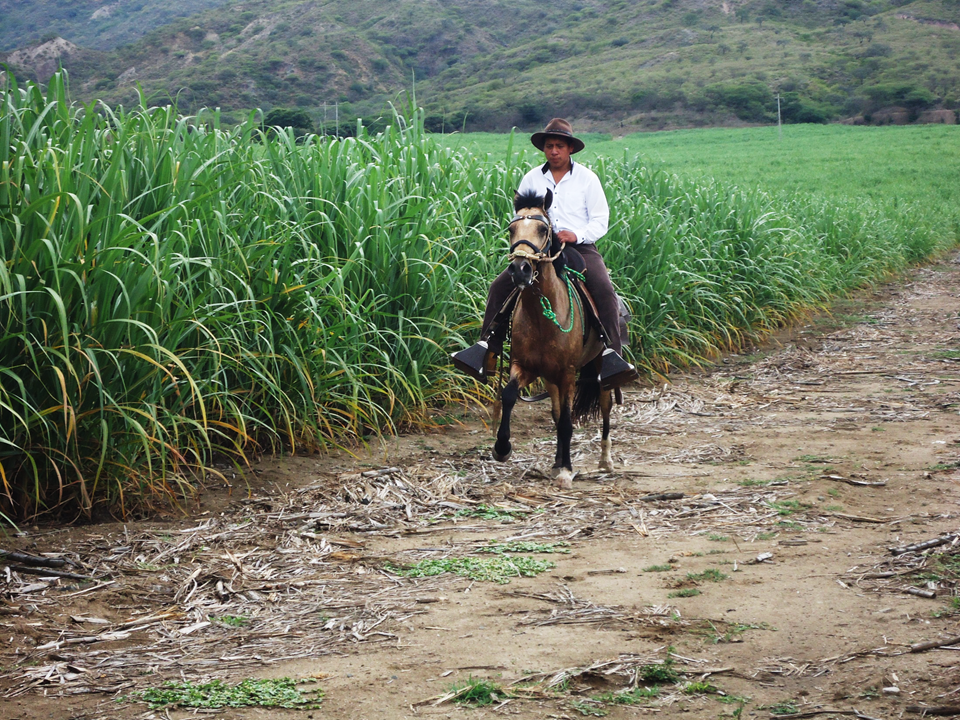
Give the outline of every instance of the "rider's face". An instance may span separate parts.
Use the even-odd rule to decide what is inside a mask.
[[[573,149],[573,145],[567,140],[563,138],[548,136],[544,143],[544,153],[551,170],[566,170],[570,165],[570,159]]]

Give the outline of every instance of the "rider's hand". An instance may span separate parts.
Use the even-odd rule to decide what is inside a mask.
[[[577,235],[573,231],[567,230],[562,230],[557,232],[557,236],[560,241],[566,244],[576,244],[578,240]]]

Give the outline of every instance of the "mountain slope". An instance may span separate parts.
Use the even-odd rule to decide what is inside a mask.
[[[226,4],[228,0],[92,0],[0,0],[0,52],[13,50],[60,36],[77,45],[100,50],[109,50],[121,45],[136,41],[150,30],[167,24],[178,18],[188,16]]]
[[[772,121],[776,116],[776,94],[787,121],[816,121],[856,116],[875,122],[911,120],[930,110],[956,108],[960,94],[960,0],[612,0],[557,0],[548,6],[527,0],[251,0],[226,4],[174,21],[106,54],[71,48],[62,55],[77,97],[127,103],[135,101],[135,82],[149,94],[176,97],[184,110],[215,106],[234,111],[285,106],[303,108],[315,122],[384,112],[385,103],[416,84],[417,101],[429,109],[435,126],[499,129],[536,126],[552,115],[568,115],[595,127],[661,127]],[[50,72],[49,50],[45,63],[31,63],[18,54],[8,57],[18,75],[41,77]],[[180,0],[177,11],[218,0]],[[73,0],[89,10],[94,0]]]

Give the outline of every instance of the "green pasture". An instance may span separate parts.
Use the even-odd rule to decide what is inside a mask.
[[[135,513],[192,493],[199,483],[214,481],[225,462],[241,466],[258,453],[345,446],[429,420],[432,407],[479,398],[487,391],[452,370],[447,354],[475,339],[487,286],[505,263],[504,227],[519,178],[536,156],[525,151],[527,138],[504,138],[496,151],[451,146],[423,132],[423,112],[407,108],[384,133],[341,140],[262,130],[253,119],[233,128],[221,127],[216,112],[183,118],[172,108],[111,109],[70,103],[64,76],[57,75],[46,90],[31,84],[5,88],[0,112],[0,521],[51,514]],[[588,159],[603,179],[612,207],[611,230],[603,241],[605,257],[634,313],[632,356],[650,374],[701,361],[772,330],[854,287],[883,278],[957,241],[955,203],[766,189],[706,170],[674,175],[663,150],[656,164],[624,146]],[[900,156],[878,155],[875,162],[899,168]]]
[[[953,161],[960,156],[960,125],[867,126],[798,124],[744,128],[724,128],[635,133],[617,136],[598,133],[582,133],[587,148],[576,157],[591,166],[600,156],[608,159],[637,158],[650,167],[688,178],[705,178],[747,189],[757,188],[770,193],[820,194],[835,201],[868,198],[882,203],[913,202],[924,204],[939,215],[960,212],[960,163]],[[437,136],[439,142],[498,158],[504,155],[511,136],[485,133]],[[527,135],[513,138],[513,147],[528,146]],[[527,157],[534,162],[538,153],[531,145]]]

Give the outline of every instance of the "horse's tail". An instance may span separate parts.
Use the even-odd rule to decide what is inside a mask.
[[[596,420],[600,414],[600,401],[602,393],[598,374],[592,363],[582,368],[577,383],[572,414],[574,422],[585,420]]]

